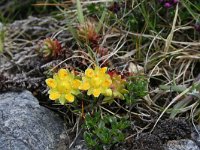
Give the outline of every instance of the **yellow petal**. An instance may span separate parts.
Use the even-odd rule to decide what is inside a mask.
[[[59,92],[55,91],[54,92],[50,92],[49,98],[52,100],[56,100],[57,99],[61,97],[59,96],[61,96]]]
[[[87,82],[83,82],[82,85],[80,85],[79,89],[84,90],[88,90],[90,88],[90,84]]]
[[[101,91],[100,89],[94,89],[93,92],[94,97],[98,97],[100,95]]]
[[[107,67],[104,67],[100,69],[101,74],[102,73],[105,73],[107,71]]]
[[[90,68],[88,68],[87,70],[86,68],[85,74],[86,76],[91,78],[92,77],[94,76],[94,70]]]
[[[81,81],[77,79],[76,78],[73,82],[73,88],[78,89],[81,84]]]
[[[71,94],[66,94],[65,97],[69,103],[75,102],[74,101],[74,96]]]
[[[49,78],[45,80],[46,84],[51,88],[55,88],[57,84],[55,80],[51,78]]]
[[[107,87],[109,87],[112,83],[112,81],[108,79],[107,79],[103,82],[102,86]]]
[[[61,69],[58,71],[58,75],[60,79],[63,79],[67,77],[68,75],[68,73],[66,69]]]

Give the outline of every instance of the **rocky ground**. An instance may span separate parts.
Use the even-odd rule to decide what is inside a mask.
[[[40,106],[38,100],[28,91],[24,91],[20,92],[8,92],[0,94],[0,149],[5,150],[21,149],[28,150],[32,149],[35,150],[54,149],[63,150],[67,150],[71,144],[73,140],[68,136],[64,122],[57,114],[50,110],[42,106]],[[152,133],[142,133],[139,137],[135,138],[128,138],[129,144],[125,143],[118,144],[110,149],[123,150],[189,150],[200,150],[199,146],[200,144],[199,140],[199,136],[192,126],[183,119],[178,119],[172,120],[168,120],[162,121],[155,129]],[[81,138],[77,138],[74,142],[70,149],[73,150],[88,150],[84,142]]]
[[[68,123],[62,115],[57,107],[51,107],[52,103],[47,100],[47,92],[45,84],[44,86],[45,73],[49,68],[58,64],[65,58],[72,56],[73,54],[72,46],[70,42],[72,39],[68,33],[70,33],[63,28],[65,25],[65,20],[59,21],[54,18],[50,17],[39,18],[31,16],[24,20],[19,20],[5,26],[5,36],[4,53],[0,53],[0,149],[5,150],[30,150],[46,150],[50,149],[55,150],[87,150],[87,147],[82,137],[81,131],[77,131],[81,134],[76,134],[75,128],[72,133],[69,129]],[[119,143],[110,148],[116,150],[200,150],[200,127],[196,127],[184,118],[177,118],[175,119],[164,119],[158,122],[158,124],[152,132],[147,131],[144,129],[142,133],[134,134],[126,139],[126,143]],[[67,48],[62,59],[55,59],[52,61],[38,57],[36,50],[37,46],[39,40],[54,35],[59,32],[58,40],[62,41],[62,46]],[[70,64],[70,66],[76,66],[80,62],[77,60],[65,62]],[[132,133],[135,128],[133,124],[128,131],[128,132]]]
[[[3,15],[12,18],[13,22],[5,24],[2,28],[0,23],[0,30],[4,32],[5,37],[3,40],[4,44],[3,51],[0,50],[0,150],[84,150],[88,150],[87,146],[83,139],[82,131],[78,126],[74,126],[77,118],[71,117],[64,107],[53,103],[52,101],[48,100],[47,89],[44,81],[46,78],[49,69],[58,64],[67,68],[79,66],[81,68],[85,61],[78,59],[72,59],[65,61],[65,64],[60,62],[70,57],[80,56],[78,52],[74,52],[76,46],[72,41],[72,36],[66,27],[67,20],[63,19],[58,20],[50,16],[38,17],[28,16],[27,11],[37,11],[34,7],[29,6],[37,1],[33,0],[21,1],[8,1],[4,0],[0,2],[0,12],[4,12]],[[109,150],[200,150],[200,126],[196,126],[185,118],[178,117],[174,119],[167,119],[163,116],[153,131],[149,130],[155,122],[155,118],[146,121],[151,121],[151,126],[141,129],[139,133],[135,133],[136,128],[134,123],[127,131],[131,135],[126,138],[126,142],[113,145]],[[64,49],[62,55],[51,60],[39,56],[38,51],[39,41],[49,37],[56,37],[61,43]],[[199,82],[199,67],[194,67],[194,74],[196,79],[192,82]],[[129,57],[136,53],[132,51],[123,56],[127,59],[114,60],[121,62],[128,61]],[[191,48],[188,53],[183,53],[183,58],[189,54],[195,48]],[[20,15],[9,16],[8,14],[14,14],[19,11]],[[187,96],[183,100],[192,99],[192,96]],[[14,6],[17,7],[14,9],[8,9]],[[171,95],[163,98],[168,99]],[[25,6],[27,9],[20,9]],[[179,65],[180,60],[175,65]],[[150,82],[155,82],[152,78]],[[1,36],[0,38],[0,46],[1,44]],[[162,91],[160,96],[162,99]],[[116,64],[111,64],[112,67]],[[185,71],[187,76],[188,71]],[[49,9],[46,13],[48,14]]]
[[[72,140],[68,136],[64,122],[57,114],[50,110],[39,105],[38,100],[28,91],[24,91],[20,92],[8,92],[0,94],[0,149],[5,150],[21,149],[28,150],[32,149],[37,150],[52,149],[67,150],[71,144]],[[129,144],[125,143],[122,143],[115,146],[111,149],[122,150],[188,150],[199,150],[200,141],[199,143],[200,137],[191,125],[183,120],[177,119],[175,120],[168,120],[162,121],[152,133],[142,133],[139,137],[135,138],[128,138]],[[70,150],[88,150],[84,142],[81,138],[77,138]]]

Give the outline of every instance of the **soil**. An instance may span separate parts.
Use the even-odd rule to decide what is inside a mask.
[[[134,137],[130,140],[129,139],[126,143],[116,144],[113,149],[120,150],[124,149],[127,150],[164,150],[165,148],[165,144],[169,141],[174,140],[187,139],[191,139],[192,126],[187,120],[183,118],[181,119],[175,118],[177,119],[172,119],[160,120],[160,121],[155,128],[152,133],[148,132],[139,134],[138,136]]]

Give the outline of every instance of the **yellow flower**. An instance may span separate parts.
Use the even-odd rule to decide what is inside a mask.
[[[55,80],[51,78],[47,79],[46,80],[46,84],[51,88],[55,88],[57,84]]]
[[[105,86],[109,86],[113,83],[112,82],[111,80],[106,80],[102,83],[104,87]]]
[[[89,95],[93,95],[95,97],[99,97],[100,94],[107,95],[112,95],[112,90],[110,88],[112,81],[109,75],[106,73],[107,69],[106,67],[101,68],[96,66],[94,70],[91,68],[86,69],[85,74],[86,75],[82,77],[82,83],[79,88],[79,89],[84,90],[88,90],[87,94]]]
[[[100,95],[101,91],[100,87],[99,89],[94,89],[93,92],[94,97],[98,97]]]
[[[74,100],[74,96],[71,94],[66,94],[65,97],[68,101],[69,102],[73,102]]]
[[[60,97],[60,93],[57,91],[52,92],[48,93],[50,94],[49,97],[51,100],[55,100],[59,98]]]
[[[84,82],[80,85],[79,89],[83,90],[87,90],[91,87],[90,86],[89,82]]]
[[[93,77],[94,75],[94,70],[90,68],[88,68],[87,70],[86,68],[85,75],[88,77]]]
[[[60,69],[53,77],[53,78],[46,79],[46,83],[49,88],[50,88],[49,93],[49,98],[52,100],[60,100],[58,101],[62,104],[66,104],[64,103],[68,102],[70,103],[73,102],[75,98],[74,96],[79,94],[80,93],[79,88],[80,84],[81,86],[81,81],[75,78],[74,74],[70,73],[68,70],[64,69]]]
[[[107,69],[107,67],[104,67],[100,69],[101,73],[106,73]]]
[[[81,81],[77,79],[76,78],[73,82],[73,87],[77,89],[78,89],[81,84]]]
[[[65,79],[68,75],[68,71],[65,69],[61,69],[58,71],[58,75],[60,79]]]

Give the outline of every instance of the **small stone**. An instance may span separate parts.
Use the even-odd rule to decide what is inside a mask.
[[[183,139],[181,140],[177,140],[169,141],[167,142],[165,150],[198,150],[200,149],[196,144],[196,143],[191,140],[187,139]]]
[[[191,134],[191,138],[194,142],[195,140],[195,142],[200,148],[200,125],[197,125],[193,130],[193,132]]]

